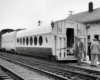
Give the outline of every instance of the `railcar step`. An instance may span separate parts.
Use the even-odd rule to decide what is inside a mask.
[[[15,80],[13,79],[2,79],[5,80]]]
[[[8,75],[0,75],[0,77],[6,77]]]
[[[10,77],[6,76],[5,77],[1,77],[1,78],[6,79],[10,79],[12,77],[8,76]]]

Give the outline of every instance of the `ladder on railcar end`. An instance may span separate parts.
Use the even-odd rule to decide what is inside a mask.
[[[55,54],[57,58],[57,60],[63,60],[67,57],[66,48],[66,35],[55,35]]]

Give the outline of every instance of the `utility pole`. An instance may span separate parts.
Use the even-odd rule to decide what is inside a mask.
[[[70,11],[67,12],[71,13],[67,15],[71,16],[74,12],[70,10]]]

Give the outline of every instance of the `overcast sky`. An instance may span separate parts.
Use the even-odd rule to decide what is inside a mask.
[[[85,11],[89,10],[88,9],[88,3],[91,1],[94,3],[94,8],[96,8],[100,7],[100,0],[4,0],[0,0],[0,31],[1,29],[10,28],[14,29],[23,28],[27,28],[31,29],[32,28],[37,27],[38,23],[37,24],[38,20],[41,20],[42,22],[43,27],[45,25],[49,25],[53,19],[53,21],[61,20],[67,18],[69,13],[68,11],[70,10],[74,11],[74,14],[77,13]]]

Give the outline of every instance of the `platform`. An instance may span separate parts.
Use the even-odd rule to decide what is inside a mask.
[[[40,74],[33,71],[29,70],[25,68],[14,64],[2,59],[0,59],[0,65],[14,73],[20,77],[25,80],[52,80],[47,77],[42,75],[40,75]]]
[[[96,67],[92,66],[91,65],[91,60],[90,62],[88,58],[87,57],[86,61],[81,60],[83,61],[81,61],[81,65],[77,65],[77,63],[72,63],[67,65],[69,65],[79,67],[87,69],[96,71],[100,71],[100,63],[98,62],[97,61],[97,66]]]

